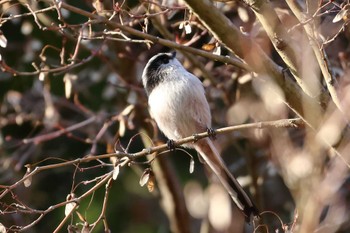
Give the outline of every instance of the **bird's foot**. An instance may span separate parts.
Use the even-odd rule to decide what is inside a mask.
[[[216,135],[217,135],[215,130],[212,128],[207,128],[207,133],[210,139],[215,140],[216,140]]]
[[[175,146],[174,140],[169,139],[166,144],[167,144],[167,146],[170,151],[174,151],[176,148],[176,144]]]

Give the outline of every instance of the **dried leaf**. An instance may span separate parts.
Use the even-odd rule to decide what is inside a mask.
[[[147,183],[147,188],[149,192],[153,192],[154,191],[155,183],[154,176],[151,174],[150,173],[149,179]]]
[[[217,55],[221,55],[221,47],[219,46],[217,46],[213,52],[213,54]]]
[[[69,79],[64,79],[65,89],[65,96],[68,100],[70,98],[72,91],[72,85],[73,87],[71,80]]]
[[[99,14],[104,12],[105,8],[103,2],[103,0],[94,0],[92,3],[93,7],[95,8],[97,13]]]
[[[179,28],[180,29],[184,29],[186,34],[190,34],[192,31],[192,29],[190,23],[188,21],[184,21],[180,23]]]
[[[207,43],[209,44],[204,44],[202,47],[202,49],[207,51],[211,51],[216,47],[215,43]]]
[[[7,40],[2,31],[0,29],[0,47],[6,48],[7,46]]]
[[[71,203],[67,203],[65,207],[65,216],[69,216],[67,215],[71,214],[72,210],[76,207],[77,203],[73,202],[69,202]],[[75,198],[75,194],[74,193],[70,193],[69,195],[68,193],[66,200],[69,201]]]
[[[44,80],[46,76],[47,75],[43,72],[40,72],[39,76],[39,80],[41,81],[45,81]]]
[[[125,135],[126,129],[126,124],[125,119],[126,118],[122,117],[119,122],[119,127],[118,132],[119,136],[123,137]]]
[[[135,108],[135,105],[131,104],[132,105],[129,105],[123,110],[121,114],[125,116],[129,115]]]
[[[30,176],[24,180],[24,186],[27,187],[31,186],[32,180],[32,176]],[[31,171],[31,167],[29,166],[27,166],[27,170],[24,176],[27,176]]]
[[[32,182],[32,177],[28,177],[24,182],[24,186],[26,187],[30,187]]]
[[[5,226],[1,223],[0,224],[0,233],[6,233],[6,230]]]
[[[181,22],[179,26],[179,29],[183,29],[184,28],[184,24],[186,23],[182,22]]]
[[[189,171],[191,174],[195,171],[194,170],[195,163],[193,158],[191,158],[190,163]]]
[[[77,203],[72,202],[67,204],[66,203],[65,210],[65,216],[69,216],[67,215],[71,214],[72,210],[75,208],[76,204]]]
[[[332,22],[335,23],[341,21],[339,20],[343,20],[345,21],[349,20],[350,12],[350,5],[348,2],[347,4],[342,7],[342,8],[334,18]]]
[[[120,170],[120,166],[118,163],[118,165],[114,167],[113,171],[113,175],[112,176],[113,180],[116,180],[119,174]]]
[[[348,14],[347,10],[343,9],[334,17],[335,18],[331,21],[334,23],[341,21],[345,16],[346,18],[347,12]]]
[[[186,23],[184,29],[185,29],[185,33],[187,34],[191,34],[192,30],[191,25],[188,23]]]
[[[150,168],[149,168],[145,169],[145,170],[142,175],[139,182],[140,186],[142,187],[149,181],[152,171]]]
[[[237,10],[238,15],[241,20],[246,23],[249,21],[249,17],[247,9],[242,7],[238,7]]]
[[[0,233],[6,233],[6,230],[5,226],[1,223],[0,224]]]
[[[148,31],[149,19],[147,18],[144,19],[144,24],[143,31],[144,33],[148,33]]]
[[[70,98],[72,93],[73,83],[76,79],[77,81],[77,75],[72,74],[68,73],[66,73],[63,79],[63,80],[65,84],[65,95],[68,100]]]

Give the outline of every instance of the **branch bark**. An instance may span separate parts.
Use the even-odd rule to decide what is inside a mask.
[[[326,84],[332,100],[337,107],[340,111],[344,112],[344,109],[340,100],[338,94],[334,85],[335,81],[332,76],[329,70],[327,61],[324,52],[322,47],[321,49],[320,43],[316,37],[313,25],[311,19],[311,22],[303,23],[307,21],[307,17],[302,12],[301,8],[296,1],[292,0],[286,0],[286,2],[294,14],[297,18],[303,25],[305,31],[309,40],[310,45],[313,51]],[[308,1],[309,10],[313,11],[315,6],[309,3],[313,1]]]
[[[311,77],[305,77],[306,75],[305,73],[302,72],[302,61],[300,58],[298,59],[295,47],[286,30],[275,11],[272,7],[270,2],[269,4],[266,0],[244,0],[246,4],[250,5],[255,14],[265,30],[271,41],[274,47],[290,70],[293,76],[299,85],[305,93],[311,97],[315,97],[319,96],[322,91],[321,86],[316,73],[306,74]]]
[[[0,185],[1,190],[0,195],[0,200],[3,198],[14,189],[25,182],[26,180],[43,171],[57,168],[66,166],[70,166],[83,163],[86,163],[103,159],[115,157],[120,159],[124,157],[128,158],[131,161],[139,158],[144,157],[155,152],[159,153],[168,150],[167,144],[161,145],[143,149],[142,151],[134,153],[129,153],[117,151],[116,153],[103,154],[94,156],[90,155],[87,155],[82,158],[77,159],[54,164],[44,165],[45,166],[28,165],[29,167],[35,169],[30,169],[31,171],[22,178],[13,184],[8,186]],[[226,127],[218,129],[214,132],[217,134],[221,134],[228,133],[234,131],[245,130],[249,129],[274,128],[285,128],[292,127],[294,128],[305,124],[300,118],[295,118],[293,119],[286,119],[274,121],[260,122]],[[209,136],[208,132],[204,132],[199,134],[174,141],[174,145],[179,146],[183,144],[195,141]]]
[[[121,24],[109,20],[109,19],[78,8],[64,2],[61,2],[60,6],[65,9],[74,13],[79,14],[94,20],[99,20],[103,24],[105,24],[110,27],[114,29],[118,29],[131,34],[132,35],[148,40],[153,43],[158,43],[171,48],[201,56],[217,61],[236,66],[245,70],[252,70],[249,66],[238,59],[222,56],[217,55],[201,50],[190,47],[187,47],[172,41],[164,39],[151,35]]]
[[[195,0],[184,0],[187,4],[202,22],[218,40],[222,43],[233,53],[240,57],[252,67],[253,71],[259,74],[263,77],[265,75],[272,78],[281,88],[285,92],[286,104],[300,116],[304,118],[309,124],[316,128],[318,127],[319,118],[312,116],[305,116],[303,109],[313,110],[314,108],[317,113],[320,104],[324,109],[328,102],[328,98],[326,93],[321,93],[320,100],[309,96],[303,91],[299,87],[286,72],[283,72],[282,68],[272,61],[250,37],[243,35],[235,25],[217,8],[208,0],[199,1]]]

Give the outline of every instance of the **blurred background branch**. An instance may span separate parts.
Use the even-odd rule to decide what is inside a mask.
[[[0,142],[0,227],[10,232],[92,232],[254,232],[349,232],[349,119],[350,115],[349,74],[349,1],[314,1],[310,0],[288,1],[245,0],[241,1],[147,0],[40,1],[0,0]],[[194,151],[179,149],[169,152],[162,135],[148,113],[146,96],[140,82],[141,72],[148,59],[156,53],[177,50],[177,56],[184,66],[203,81],[218,136],[215,142],[230,170],[250,193],[262,212],[261,221],[258,226],[246,225],[232,206],[230,200],[211,175],[200,163]],[[174,142],[178,145],[207,137],[207,132]]]

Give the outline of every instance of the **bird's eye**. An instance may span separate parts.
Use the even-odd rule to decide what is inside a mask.
[[[165,58],[162,60],[163,64],[168,64],[169,63],[169,59],[167,58]]]

